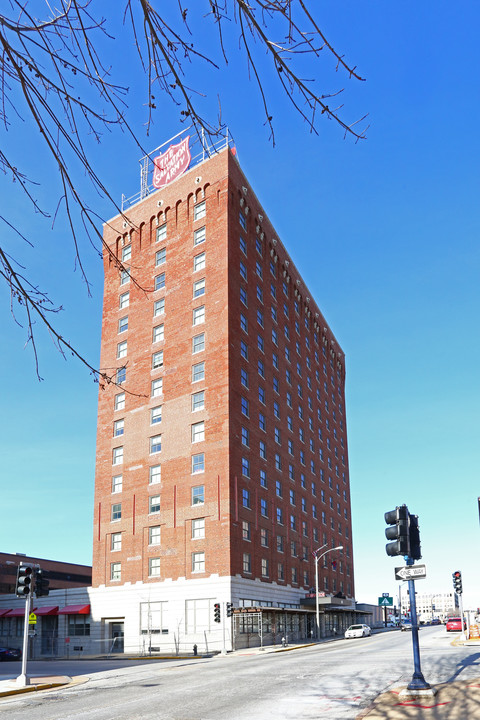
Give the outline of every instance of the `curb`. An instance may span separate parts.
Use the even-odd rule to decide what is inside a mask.
[[[0,699],[14,695],[44,691],[61,687],[64,688],[71,687],[88,682],[90,678],[87,676],[78,676],[73,678],[69,678],[65,681],[61,681],[46,683],[36,682],[38,683],[32,685],[4,690],[0,690]]]

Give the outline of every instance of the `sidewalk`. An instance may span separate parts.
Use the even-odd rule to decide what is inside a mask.
[[[414,700],[401,700],[399,696],[400,688],[379,695],[371,705],[357,716],[356,720],[401,720],[427,718],[434,720],[473,720],[480,717],[480,678],[440,684],[433,687],[437,692],[433,698]]]
[[[80,676],[74,679],[68,676],[44,676],[40,677],[30,677],[30,685],[26,686],[18,686],[15,678],[3,680],[0,680],[0,699],[6,697],[19,694],[28,693],[55,688],[68,685],[75,685],[81,682],[85,682],[88,678]]]

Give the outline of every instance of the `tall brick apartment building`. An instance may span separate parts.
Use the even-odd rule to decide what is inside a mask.
[[[214,622],[213,603],[231,601],[235,608],[271,608],[281,613],[271,632],[301,631],[300,608],[315,582],[314,550],[344,545],[343,553],[329,553],[319,567],[320,589],[325,596],[354,597],[347,440],[344,397],[345,361],[343,352],[242,171],[233,150],[227,146],[135,204],[105,225],[105,275],[101,367],[116,375],[117,384],[107,384],[99,392],[97,459],[95,493],[92,613],[123,631],[130,647],[154,632],[156,646],[168,641],[192,642],[220,629]],[[238,632],[250,624],[248,613],[238,615]]]

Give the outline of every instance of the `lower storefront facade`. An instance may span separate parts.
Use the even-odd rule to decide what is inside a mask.
[[[32,600],[29,627],[29,658],[101,656],[120,653],[145,656],[152,654],[213,653],[250,647],[305,642],[341,634],[352,623],[370,621],[368,611],[358,612],[352,599],[324,601],[319,611],[319,629],[317,634],[315,607],[302,596],[296,588],[252,581],[239,577],[211,577],[207,580],[178,580],[174,582],[124,584],[118,587],[90,587],[51,591],[48,597]],[[0,645],[7,647],[22,647],[25,606],[25,601],[13,595],[2,595],[0,599]]]

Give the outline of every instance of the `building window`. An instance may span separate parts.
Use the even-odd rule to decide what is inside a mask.
[[[248,372],[244,369],[242,367],[241,372],[241,384],[248,389],[249,385],[249,379]]]
[[[283,553],[284,551],[284,537],[280,535],[277,535],[277,551]]]
[[[280,454],[276,453],[275,454],[275,468],[279,471],[281,472],[282,468],[282,462]]]
[[[246,458],[242,457],[242,475],[248,478],[250,477],[250,461]]]
[[[150,439],[150,454],[158,453],[161,452],[161,440],[162,436],[160,435],[156,435],[158,436],[152,436]]]
[[[165,308],[165,298],[162,298],[154,302],[154,317],[164,314]]]
[[[114,422],[114,426],[113,435],[115,437],[122,436],[124,433],[124,419],[119,419]]]
[[[112,464],[115,465],[122,464],[123,462],[123,446],[121,446],[113,449],[112,458]]]
[[[125,357],[127,354],[127,341],[123,341],[117,345],[117,358],[119,359]]]
[[[248,335],[248,321],[246,317],[242,312],[240,315],[240,326],[243,332],[247,333]]]
[[[194,231],[193,236],[193,242],[194,246],[196,246],[206,241],[206,227],[204,226]]]
[[[201,296],[205,294],[205,278],[203,278],[193,283],[193,297],[196,298]]]
[[[242,493],[242,503],[243,507],[250,509],[251,507],[250,494],[249,490],[243,488]]]
[[[149,558],[148,563],[148,573],[149,577],[159,577],[160,575],[160,558]]]
[[[206,265],[206,253],[204,252],[200,254],[195,256],[194,259],[193,264],[193,268],[194,272],[204,269]]]
[[[277,427],[274,428],[274,432],[275,442],[280,445],[281,445],[281,432],[279,428]]]
[[[149,540],[148,541],[149,545],[160,545],[161,530],[161,526],[153,526],[149,528],[148,532],[149,536]]]
[[[200,442],[205,440],[205,425],[204,421],[198,423],[192,424],[191,429],[191,439],[192,443]]]
[[[162,420],[162,406],[158,406],[151,409],[151,425],[156,424],[161,422]]]
[[[193,216],[194,221],[196,221],[206,216],[206,201],[204,200],[194,205],[194,218]]]
[[[151,396],[153,397],[157,397],[161,395],[163,391],[163,378],[158,378],[154,380],[153,380],[151,384]]]
[[[111,550],[112,552],[119,551],[121,550],[122,538],[122,534],[120,533],[112,533],[111,536]]]
[[[117,562],[110,564],[110,580],[113,581],[120,581],[121,579],[121,563]]]
[[[128,316],[123,316],[125,317],[120,318],[118,322],[118,332],[119,334],[124,332],[128,330]]]
[[[157,352],[152,355],[152,369],[158,369],[162,367],[163,367],[163,350]]]
[[[281,508],[277,507],[276,512],[277,523],[281,525],[283,525],[283,511]]]
[[[166,249],[165,247],[156,252],[155,257],[155,264],[157,267],[163,264],[165,264],[166,260]]]
[[[194,354],[205,350],[205,335],[206,334],[202,333],[192,338],[192,353]]]
[[[265,405],[266,399],[265,393],[265,389],[261,387],[259,387],[258,391],[259,401],[263,404]]]
[[[240,299],[241,303],[246,307],[248,307],[248,299],[246,290],[242,287],[240,287],[240,293],[239,291]]]
[[[246,220],[245,215],[241,212],[239,212],[239,222],[242,228],[245,230],[247,229],[246,226]]]
[[[127,291],[119,296],[119,308],[122,309],[128,307],[129,303],[129,291]]]
[[[198,518],[192,520],[192,539],[201,539],[205,537],[205,518]]]
[[[244,553],[243,556],[243,572],[246,573],[250,574],[251,572],[251,555],[248,553]]]
[[[192,506],[198,505],[200,504],[204,504],[204,486],[202,485],[198,486],[192,487]]]
[[[284,567],[283,563],[278,563],[278,580],[280,581],[284,581]]]
[[[260,441],[259,447],[260,457],[265,460],[267,459],[266,443],[264,441]]]
[[[292,582],[293,584],[297,584],[298,582],[297,568],[291,568]]]
[[[122,248],[122,262],[127,261],[131,259],[131,254],[132,248],[131,244],[128,245]]]
[[[251,523],[243,520],[242,525],[242,536],[243,540],[248,541],[252,540],[251,539]]]
[[[261,561],[261,573],[262,577],[269,577],[269,562],[267,558],[262,558]]]
[[[192,412],[195,412],[204,409],[205,404],[204,401],[205,395],[205,391],[200,391],[192,394]]]
[[[249,447],[249,433],[248,429],[242,426],[241,431],[241,441],[243,446]]]
[[[117,475],[112,477],[112,493],[118,493],[122,491],[123,483],[123,476],[121,475]]]
[[[122,269],[120,275],[120,285],[124,285],[130,281],[130,275],[129,270],[125,269]]]
[[[267,500],[265,499],[261,499],[260,501],[260,505],[261,515],[264,517],[268,517],[268,509]]]
[[[201,306],[193,309],[193,326],[201,324],[205,322],[205,306]]]
[[[155,277],[154,286],[154,290],[157,291],[164,288],[165,286],[165,272],[163,272]]]
[[[164,340],[164,323],[153,328],[152,337],[152,341],[153,343],[160,342]]]
[[[266,547],[268,547],[268,530],[265,528],[261,528],[260,531],[261,546]]]
[[[248,347],[245,341],[241,340],[240,349],[241,357],[248,361]]]
[[[201,453],[192,455],[192,474],[203,473],[205,469],[205,464],[204,453]]]
[[[192,366],[192,382],[197,382],[205,379],[205,362],[201,362]]]
[[[165,223],[163,224],[157,228],[156,238],[156,242],[163,241],[161,240],[166,240],[167,236],[167,224]]]
[[[243,397],[241,399],[241,412],[245,417],[249,417],[249,403],[247,399]]]
[[[192,573],[201,573],[205,572],[205,552],[197,552],[192,554]]]
[[[265,416],[263,413],[259,413],[259,426],[261,430],[266,431],[266,421]]]
[[[161,482],[161,466],[159,465],[153,465],[155,466],[150,466],[149,471],[149,483],[152,484],[156,484]]]
[[[116,374],[116,384],[118,385],[122,384],[126,382],[126,367],[122,367],[117,369]]]
[[[120,393],[115,396],[114,404],[114,408],[116,411],[125,409],[125,393]]]
[[[276,480],[275,484],[276,490],[276,494],[278,497],[282,497],[282,487],[281,482],[280,480]]]
[[[149,499],[149,512],[150,514],[159,513],[160,511],[160,495],[156,495],[154,496],[150,496]]]
[[[245,239],[241,236],[240,235],[239,242],[240,248],[242,252],[246,257],[247,255],[247,245]]]
[[[122,513],[122,507],[121,503],[116,503],[111,506],[111,520],[113,521],[117,521],[121,519]]]

